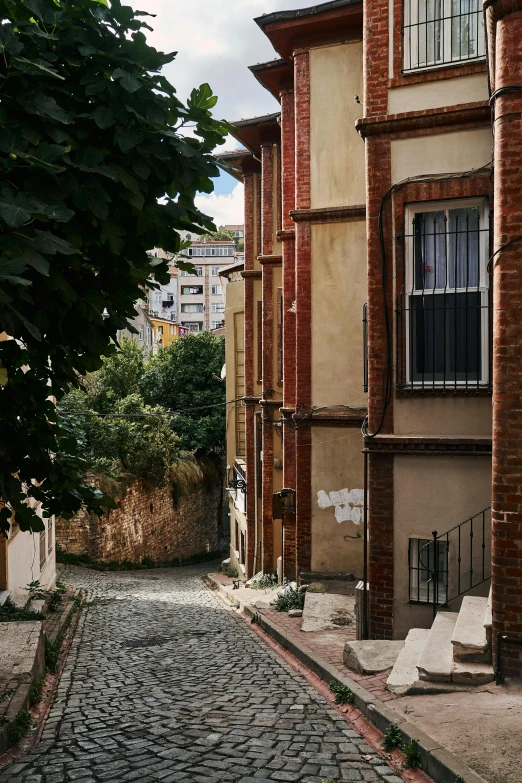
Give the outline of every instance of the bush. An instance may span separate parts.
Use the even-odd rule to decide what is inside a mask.
[[[286,612],[295,609],[300,609],[304,608],[305,592],[299,592],[297,588],[289,584],[284,587],[283,591],[278,594],[275,601],[275,610],[281,612]]]

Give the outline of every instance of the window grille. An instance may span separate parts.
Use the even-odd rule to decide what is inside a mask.
[[[403,37],[404,43],[404,70],[411,70],[477,59],[485,56],[485,38],[483,13],[481,0],[405,0]]]
[[[399,388],[446,389],[490,387],[490,296],[486,266],[489,246],[489,237],[487,207],[484,200],[465,201],[418,205],[407,209],[407,225],[411,226],[411,233],[404,237],[405,245],[403,274],[404,286],[397,300],[397,383]]]

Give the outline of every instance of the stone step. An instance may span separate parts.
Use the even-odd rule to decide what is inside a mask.
[[[485,663],[478,663],[466,661],[454,661],[452,668],[452,682],[459,684],[464,684],[477,686],[494,681],[494,671],[492,665]]]
[[[451,641],[453,646],[453,661],[472,661],[476,663],[490,663],[490,658],[485,623],[488,599],[486,597],[464,596]]]
[[[430,631],[429,629],[414,628],[409,631],[405,641],[405,645],[400,652],[396,662],[386,684],[387,689],[393,693],[400,695],[407,693],[413,685],[419,681],[419,673],[417,667],[419,660],[427,641]]]
[[[451,681],[453,661],[453,646],[451,642],[453,633],[458,617],[457,613],[438,612],[431,628],[424,648],[420,657],[417,667],[420,680],[431,680],[441,682],[447,682]]]

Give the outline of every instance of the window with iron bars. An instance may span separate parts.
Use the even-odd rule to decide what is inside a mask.
[[[487,269],[489,238],[487,203],[485,199],[467,200],[414,205],[406,210],[406,225],[412,228],[405,238],[403,278],[404,286],[397,302],[397,381],[399,388],[446,389],[490,387],[490,297]]]
[[[404,44],[404,68],[407,71],[421,68],[432,67],[477,59],[485,57],[485,38],[483,13],[481,0],[405,0],[403,36]]]

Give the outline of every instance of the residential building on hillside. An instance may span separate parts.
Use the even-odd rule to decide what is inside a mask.
[[[167,347],[181,336],[189,333],[189,329],[176,323],[173,323],[171,319],[161,318],[154,315],[150,315],[150,320],[152,325],[154,345],[158,349],[161,347]]]
[[[237,416],[229,416],[228,463],[238,469],[230,479],[233,560],[249,576],[258,570],[273,571],[280,556],[285,576],[301,580],[318,571],[354,573],[368,584],[369,602],[362,601],[362,635],[374,639],[404,639],[412,628],[426,629],[443,622],[477,629],[486,639],[482,663],[454,660],[449,637],[446,641],[447,679],[484,681],[496,674],[522,675],[522,493],[522,414],[520,406],[522,319],[520,315],[522,210],[520,184],[522,1],[486,0],[484,17],[480,4],[441,6],[439,18],[430,18],[426,2],[371,0],[358,0],[336,0],[306,9],[268,14],[256,20],[281,58],[251,67],[254,77],[280,101],[280,112],[235,123],[234,134],[244,149],[223,155],[245,186],[245,242],[243,312],[237,282],[227,311],[227,337],[244,352],[245,465],[239,464]],[[236,393],[243,365],[230,348],[236,380],[227,376],[229,394]],[[244,345],[236,335],[241,311],[244,318]],[[244,512],[237,509],[239,486],[244,494]]]
[[[221,277],[221,270],[227,268],[235,263],[235,247],[233,241],[192,241],[191,246],[181,255],[188,256],[195,266],[195,275],[185,271],[179,271],[179,303],[178,320],[180,324],[191,332],[196,332],[220,328],[224,322],[226,277]]]
[[[140,300],[135,306],[136,316],[130,322],[135,331],[128,329],[118,330],[118,342],[125,338],[137,343],[142,348],[143,354],[145,359],[149,359],[156,351],[156,346],[153,322],[149,316],[148,311],[148,307],[144,300]]]
[[[244,224],[227,224],[222,227],[224,230],[232,232],[236,241],[242,242],[244,238]]]
[[[346,572],[363,577],[363,471],[361,426],[366,415],[366,394],[363,388],[363,338],[361,316],[366,297],[365,176],[362,144],[354,125],[360,109],[352,96],[362,94],[362,3],[338,2],[299,11],[270,14],[256,20],[282,58],[250,68],[254,75],[281,103],[281,112],[234,123],[234,134],[245,150],[224,155],[245,185],[245,234],[244,287],[245,457],[246,513],[237,513],[237,502],[231,498],[232,554],[248,577],[257,571],[274,572],[279,564],[287,579],[308,579],[310,574]],[[229,464],[237,465],[237,440],[229,430]],[[237,426],[233,416],[229,416],[229,429]],[[227,335],[234,330],[227,322]]]

